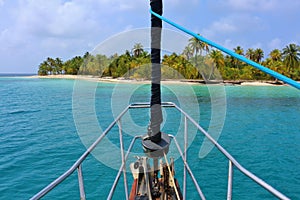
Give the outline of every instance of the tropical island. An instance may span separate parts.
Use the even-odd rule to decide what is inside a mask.
[[[268,75],[242,62],[231,56],[222,54],[224,53],[211,47],[205,43],[200,41],[196,38],[190,38],[188,44],[184,49],[181,54],[173,53],[169,55],[163,55],[162,60],[162,75],[163,79],[184,79],[192,81],[201,80],[206,82],[223,81],[238,83],[242,81],[264,81],[276,84],[282,83]],[[102,55],[92,55],[88,52],[81,56],[77,56],[64,62],[59,58],[48,58],[39,65],[38,75],[42,76],[53,75],[87,75],[100,78],[109,77],[113,79],[122,77],[126,79],[150,80],[151,76],[150,61],[150,53],[144,50],[141,43],[136,43],[131,50],[127,50],[121,55],[115,54],[110,56]],[[277,49],[272,50],[264,60],[265,55],[263,50],[259,48],[256,49],[250,48],[245,51],[240,45],[233,49],[236,53],[244,56],[251,60],[271,69],[288,77],[298,81],[300,80],[300,46],[295,44],[290,44],[281,50]]]

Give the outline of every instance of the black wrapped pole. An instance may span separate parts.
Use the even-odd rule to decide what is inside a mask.
[[[161,41],[162,25],[162,21],[158,18],[151,14],[151,61],[152,65],[151,92],[151,114],[150,123],[148,128],[148,132],[147,136],[143,138],[142,142],[145,153],[150,157],[154,158],[154,168],[157,172],[158,167],[158,163],[156,159],[163,156],[168,153],[169,149],[170,142],[170,138],[168,134],[161,132],[161,124],[163,120],[162,114],[161,101],[161,84],[160,86],[161,78]],[[162,11],[163,7],[162,4],[162,0],[150,0],[151,10],[158,14],[162,16]]]
[[[161,101],[161,87],[160,83],[161,79],[161,63],[160,65],[161,57],[161,40],[162,20],[161,20],[153,15],[151,15],[151,60],[152,66],[151,89],[151,116],[149,129],[148,134],[151,141],[156,143],[160,142],[161,138],[161,133],[160,126],[163,120],[162,116]],[[152,11],[160,15],[163,13],[163,9],[162,0],[150,0],[150,4]]]

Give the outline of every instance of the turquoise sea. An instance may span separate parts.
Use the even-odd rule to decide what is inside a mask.
[[[83,141],[98,137],[102,132],[93,129],[88,123],[79,126],[74,120],[76,113],[74,115],[74,88],[76,84],[74,80],[54,79],[44,79],[4,76],[0,77],[0,199],[28,199],[60,175],[74,163],[86,149]],[[300,91],[287,86],[225,86],[226,96],[226,112],[224,126],[218,141],[222,145],[245,167],[277,189],[292,199],[300,199]],[[204,138],[198,133],[193,140],[188,151],[189,162],[200,186],[208,199],[226,199],[228,161],[214,148],[205,158],[198,158],[199,150]],[[94,91],[95,100],[94,106],[99,127],[103,130],[111,123],[117,112],[122,109],[126,102],[122,95],[130,97],[128,101],[133,102],[150,101],[149,85],[98,83]],[[195,116],[195,110],[200,109],[199,122],[206,130],[212,117],[211,109],[213,101],[206,86],[192,85],[174,85],[168,86],[163,86],[163,101],[173,101],[186,108],[188,113]],[[83,164],[83,172],[87,199],[106,199],[117,170],[107,166],[105,162],[114,161],[114,155],[120,152],[103,151],[103,155],[107,160],[103,163],[98,160],[96,153],[89,157]],[[233,187],[233,199],[276,199],[235,169]],[[43,199],[79,199],[79,192],[77,180],[76,172]],[[163,113],[167,118],[162,130],[171,134],[176,134],[181,129],[174,123],[181,117],[166,108]],[[134,110],[129,113],[132,120],[138,127],[148,126],[148,111],[144,110],[141,115]],[[188,199],[199,199],[190,179],[188,179]],[[118,192],[114,195],[114,199],[124,199],[123,178],[117,187]],[[181,185],[182,164],[178,159],[175,163],[176,175]],[[108,137],[111,142],[118,145],[118,129],[114,128]],[[124,129],[125,146],[127,149],[130,134],[134,134],[134,128]],[[83,108],[80,116],[88,119],[90,112]],[[79,129],[87,131],[88,136],[78,134]],[[193,99],[186,91],[192,89],[195,95]],[[85,82],[86,88],[91,87],[93,83]],[[133,147],[137,153],[140,145]],[[124,126],[131,126],[124,120]],[[128,180],[132,179],[128,172]],[[81,96],[87,95],[82,91]],[[118,109],[112,109],[112,105]]]

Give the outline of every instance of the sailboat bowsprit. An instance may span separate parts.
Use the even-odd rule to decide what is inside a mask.
[[[82,171],[82,163],[110,132],[112,128],[118,125],[119,129],[120,147],[122,158],[121,165],[107,197],[107,199],[112,199],[123,172],[124,186],[124,198],[131,200],[146,200],[158,199],[162,200],[173,199],[179,200],[186,199],[187,193],[187,176],[189,175],[195,187],[194,191],[198,193],[201,200],[206,198],[198,183],[189,165],[187,153],[188,123],[191,124],[211,142],[225,157],[228,161],[228,174],[227,199],[232,199],[233,168],[237,169],[247,177],[252,180],[279,199],[290,199],[245,168],[231,155],[206,131],[191,117],[175,103],[169,102],[161,102],[161,87],[160,83],[161,79],[161,40],[162,20],[197,38],[240,60],[260,69],[265,72],[287,83],[296,88],[300,89],[299,83],[270,70],[266,70],[264,67],[230,51],[178,25],[162,16],[162,11],[163,5],[162,0],[150,0],[151,11],[151,64],[152,68],[151,87],[151,99],[150,103],[134,103],[127,106],[114,120],[101,135],[74,164],[71,168],[31,198],[34,199],[40,199],[77,170],[80,195],[80,199],[86,199]],[[121,124],[122,118],[130,109],[138,109],[145,110],[145,108],[150,109],[150,120],[148,128],[144,134],[136,136],[132,139],[128,148],[125,153],[123,138],[123,132]],[[184,147],[182,149],[175,137],[171,134],[165,133],[161,131],[161,124],[163,121],[162,108],[165,107],[174,109],[183,116],[184,132]],[[176,166],[173,158],[168,156],[169,151],[169,147],[172,142],[175,145],[182,161],[183,167],[182,185],[180,185],[175,173]],[[126,163],[134,145],[138,141],[140,141],[140,147],[145,153],[136,157],[136,160],[129,165],[133,178],[132,184],[127,184]]]

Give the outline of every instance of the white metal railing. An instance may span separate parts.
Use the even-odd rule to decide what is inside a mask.
[[[187,157],[187,148],[188,126],[188,121],[190,121],[204,136],[208,138],[221,153],[229,160],[228,175],[227,199],[232,199],[233,168],[236,168],[263,188],[271,193],[276,197],[280,199],[289,199],[289,198],[255,175],[242,166],[235,158],[231,155],[208,133],[192,118],[188,114],[175,104],[171,102],[165,102],[161,104],[164,107],[172,107],[177,109],[184,117],[184,150],[182,151],[176,139],[173,135],[169,135],[173,140],[181,157],[184,164],[183,179],[183,199],[186,199],[186,177],[187,171],[190,176],[201,199],[206,199],[200,187],[188,164]],[[73,165],[72,167],[59,177],[35,195],[31,199],[33,200],[42,198],[44,196],[68,177],[77,169],[78,173],[78,178],[80,195],[80,199],[84,200],[85,198],[84,183],[83,179],[81,166],[83,162],[87,157],[116,124],[118,125],[119,129],[120,145],[122,160],[122,162],[116,177],[109,193],[107,199],[111,199],[113,195],[123,171],[125,194],[127,200],[128,198],[128,187],[126,175],[126,162],[133,146],[137,139],[142,139],[142,135],[134,137],[131,142],[125,156],[124,152],[123,137],[121,120],[124,115],[129,109],[140,108],[150,108],[150,103],[135,103],[126,107],[121,113],[108,127],[100,136],[82,155]]]

